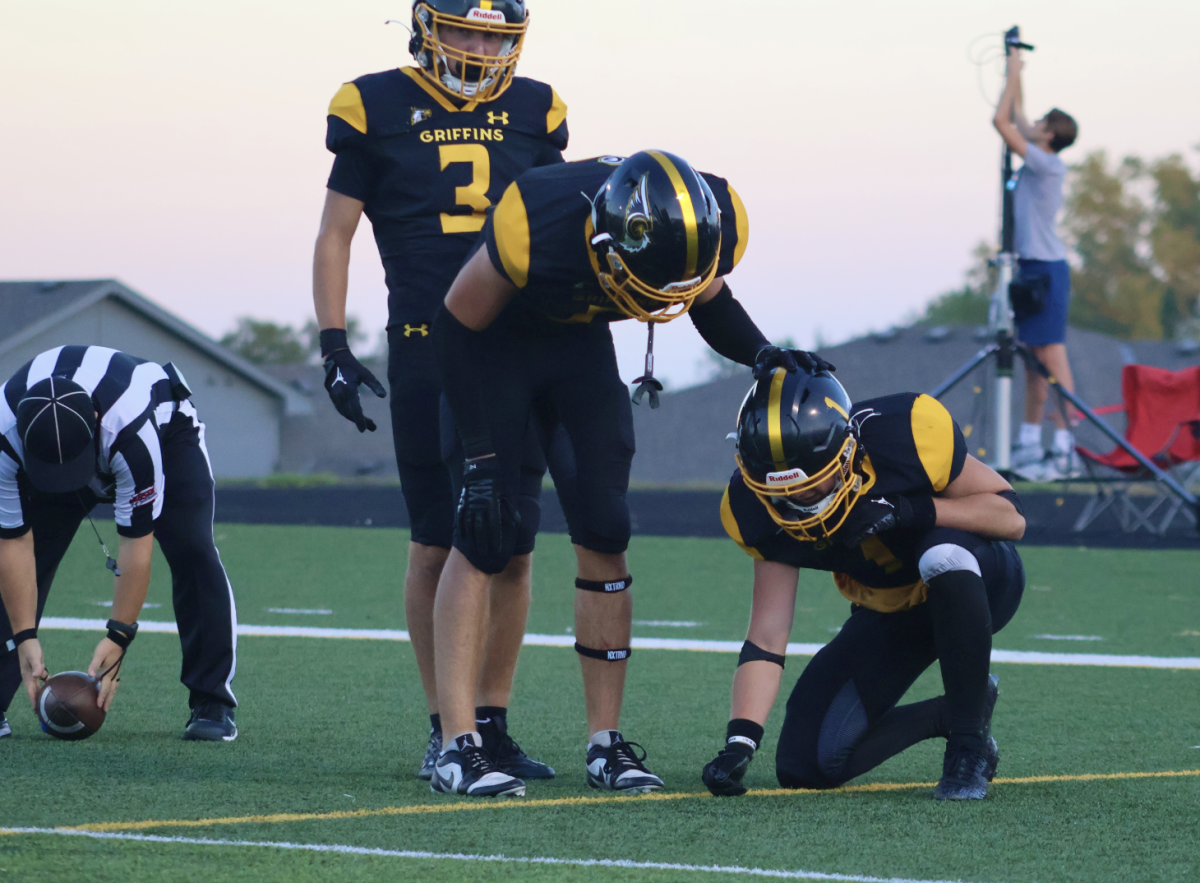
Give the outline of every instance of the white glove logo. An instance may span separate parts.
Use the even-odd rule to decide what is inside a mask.
[[[339,367],[335,378],[331,385],[331,386],[335,386],[340,383],[346,384],[341,371]]]

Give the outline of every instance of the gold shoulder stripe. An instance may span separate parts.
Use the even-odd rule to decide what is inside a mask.
[[[566,104],[561,98],[556,91],[552,89],[552,104],[547,116],[547,134],[552,133],[559,128],[566,119],[568,109]]]
[[[734,251],[733,261],[735,268],[740,262],[748,245],[749,233],[748,215],[740,196],[732,186],[727,184],[727,188],[735,213],[737,240]]]
[[[495,210],[493,225],[496,245],[505,270],[513,284],[522,289],[527,284],[530,264],[530,232],[526,208],[517,183],[513,182],[507,189]]]
[[[732,512],[728,487],[726,487],[722,498],[720,511],[722,524],[727,533],[739,546],[746,553],[759,560],[763,560],[763,556],[755,549],[745,544],[735,517]]]
[[[940,402],[928,395],[922,394],[914,402],[911,412],[911,428],[918,456],[935,492],[942,492],[949,483],[954,455],[954,433],[952,416]]]
[[[439,88],[430,82],[426,75],[418,68],[410,66],[400,69],[406,75],[424,91],[444,109],[452,113],[456,113],[460,111]]]
[[[768,433],[772,459],[778,471],[784,471],[788,468],[783,448],[781,404],[783,386],[788,373],[785,368],[777,368],[773,373],[769,392],[768,411]]]
[[[681,174],[673,162],[661,152],[649,150],[649,153],[665,170],[676,192],[684,220],[687,242],[687,253],[684,277],[690,279],[696,275],[699,257],[698,224],[694,203]]]
[[[368,129],[367,118],[360,91],[354,83],[344,83],[333,98],[328,109],[328,114],[340,118],[360,133],[366,134]]]

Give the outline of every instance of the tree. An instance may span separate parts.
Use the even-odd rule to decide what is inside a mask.
[[[222,337],[220,343],[246,360],[256,364],[295,364],[307,361],[312,350],[293,327],[268,321],[262,321],[247,317],[242,317],[237,320],[236,328]]]
[[[1155,222],[1149,234],[1153,257],[1165,286],[1162,305],[1162,322],[1166,337],[1174,337],[1180,331],[1194,335],[1200,330],[1197,308],[1200,297],[1200,175],[1193,177],[1182,156],[1174,154],[1151,165],[1149,172],[1156,185],[1154,208]]]
[[[918,323],[932,326],[943,325],[957,325],[978,326],[987,324],[991,296],[996,284],[996,271],[991,262],[993,250],[986,242],[980,241],[972,251],[972,262],[966,273],[963,286],[942,294],[928,304]]]

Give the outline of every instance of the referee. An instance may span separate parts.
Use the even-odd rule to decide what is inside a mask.
[[[113,503],[120,550],[107,564],[114,573],[114,598],[107,636],[98,643],[87,673],[102,680],[98,703],[108,711],[118,685],[120,663],[134,637],[150,581],[153,541],[156,537],[172,572],[174,606],[183,653],[181,682],[189,688],[191,713],[184,740],[233,741],[238,736],[233,714],[237,703],[230,686],[236,667],[236,611],[232,591],[213,539],[214,483],[205,443],[205,432],[182,376],[170,363],[164,366],[99,346],[64,346],[44,352],[22,367],[0,389],[0,593],[7,616],[0,617],[0,736],[9,735],[6,711],[22,681],[31,702],[48,673],[36,631],[55,572],[81,523],[99,502]]]

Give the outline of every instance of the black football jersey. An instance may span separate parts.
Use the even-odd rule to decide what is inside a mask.
[[[726,531],[745,552],[760,560],[773,561],[800,568],[830,571],[839,590],[854,603],[887,613],[902,610],[925,601],[926,589],[920,575],[916,553],[921,534],[910,530],[891,530],[869,538],[857,548],[846,548],[830,540],[800,541],[788,535],[772,519],[763,504],[743,482],[740,471],[734,473],[721,503],[721,518]],[[862,470],[867,477],[868,495],[910,494],[915,495],[940,494],[962,471],[967,457],[965,437],[944,406],[929,395],[905,393],[865,401],[857,405],[852,417],[865,453]]]
[[[568,145],[567,107],[551,86],[519,76],[498,99],[485,103],[453,101],[411,66],[367,75],[341,87],[329,107],[326,147],[337,156],[327,187],[364,203],[388,277],[393,321],[430,321],[484,225],[486,214],[520,174],[535,166],[562,163],[561,151]]]
[[[613,322],[628,318],[603,291],[596,274],[597,260],[589,244],[591,234],[591,201],[623,158],[609,156],[528,170],[510,186],[486,224],[481,238],[497,271],[520,289],[508,314],[535,316],[561,323]],[[734,189],[722,178],[703,173],[721,209],[722,241],[717,276],[729,274],[741,259],[748,241],[748,220],[743,204]],[[647,309],[657,309],[662,304],[645,303]]]

